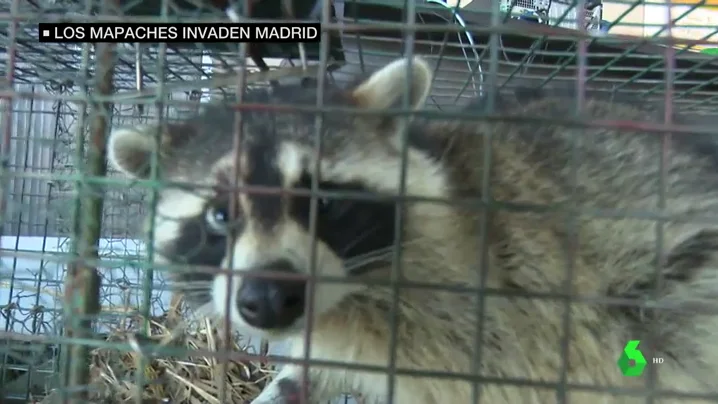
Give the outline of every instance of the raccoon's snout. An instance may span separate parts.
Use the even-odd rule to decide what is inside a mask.
[[[246,277],[239,288],[237,298],[237,307],[240,315],[248,325],[261,329],[279,329],[289,327],[303,314],[304,310],[306,291],[306,282],[299,280],[273,279],[254,277]],[[287,261],[278,261],[265,266],[266,269],[277,271],[296,272],[292,264]]]

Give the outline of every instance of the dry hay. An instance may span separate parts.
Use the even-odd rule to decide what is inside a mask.
[[[141,336],[137,332],[143,319],[139,316],[125,320],[118,329],[108,335],[106,342],[128,344],[135,348],[130,352],[123,352],[109,348],[100,348],[92,351],[92,363],[90,367],[90,402],[104,404],[135,403],[140,391],[142,403],[201,404],[219,404],[220,388],[224,389],[227,402],[234,403],[249,402],[258,395],[274,374],[274,369],[265,363],[228,360],[223,368],[218,357],[205,357],[191,353],[196,350],[216,352],[221,348],[254,354],[252,347],[236,339],[221,345],[223,334],[208,319],[192,327],[178,326],[176,313],[169,313],[162,316],[149,319],[150,336]],[[168,357],[156,355],[151,352],[158,346],[171,347],[172,352],[185,354],[180,357]],[[137,372],[144,360],[142,387],[137,385]]]

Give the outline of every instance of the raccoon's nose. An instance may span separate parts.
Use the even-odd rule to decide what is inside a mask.
[[[305,301],[305,292],[306,282],[298,280],[274,279],[263,277],[245,277],[238,292],[237,301],[238,309],[242,318],[251,326],[263,329],[280,329],[290,326],[303,314]],[[292,264],[287,261],[278,261],[264,267],[265,269],[275,271],[296,272]],[[260,272],[264,269],[260,269],[252,272]]]

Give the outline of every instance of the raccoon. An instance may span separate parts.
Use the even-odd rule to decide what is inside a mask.
[[[504,100],[497,105],[515,118],[466,120],[335,112],[323,114],[321,154],[315,151],[316,114],[310,111],[262,108],[243,111],[240,156],[233,155],[235,109],[211,104],[194,118],[168,125],[118,129],[110,135],[108,157],[113,167],[133,179],[148,178],[155,133],[159,133],[158,173],[170,184],[161,191],[153,223],[155,256],[158,261],[222,269],[226,271],[176,271],[175,284],[202,314],[229,318],[235,330],[291,343],[291,358],[321,361],[305,370],[298,363],[288,364],[252,403],[294,403],[298,386],[307,386],[309,403],[325,402],[349,390],[360,394],[365,403],[557,403],[644,403],[650,371],[635,377],[624,376],[616,363],[628,341],[637,339],[656,377],[654,397],[659,403],[715,402],[718,371],[718,226],[709,214],[718,209],[718,166],[711,153],[699,153],[690,136],[674,135],[671,143],[663,144],[660,134],[638,131],[636,123],[624,130],[557,123],[575,114],[575,102],[568,97],[532,93],[531,97]],[[433,72],[422,57],[397,59],[350,87],[325,89],[325,105],[384,112],[407,101],[414,113],[423,108],[431,87]],[[583,121],[656,122],[663,118],[638,104],[587,98],[579,117]],[[317,87],[290,86],[247,95],[246,103],[316,105]],[[306,282],[312,267],[317,275],[343,279],[347,282]],[[518,117],[549,117],[555,121],[527,122]],[[393,356],[397,374],[392,381],[387,370]],[[309,196],[314,182],[322,195]],[[395,287],[391,279],[414,284]],[[660,165],[664,149],[671,158]],[[231,200],[238,212],[229,214]],[[269,194],[267,186],[283,191]],[[195,189],[182,183],[203,184]],[[407,82],[411,91],[403,98]]]

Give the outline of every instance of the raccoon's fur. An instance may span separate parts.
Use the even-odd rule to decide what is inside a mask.
[[[314,365],[309,370],[310,403],[322,402],[348,390],[360,393],[365,403],[471,403],[475,357],[479,357],[480,403],[556,403],[563,392],[567,403],[645,403],[648,370],[640,377],[623,376],[616,363],[627,341],[636,339],[657,376],[656,389],[694,394],[683,398],[660,392],[655,397],[659,403],[715,402],[718,388],[718,222],[705,217],[718,210],[718,166],[713,153],[699,153],[689,135],[674,135],[666,146],[665,185],[661,179],[661,134],[532,122],[414,118],[409,124],[405,192],[415,198],[406,202],[399,222],[393,196],[400,194],[403,120],[395,117],[335,112],[324,114],[322,154],[315,152],[315,113],[263,108],[242,112],[243,141],[238,161],[233,158],[234,109],[210,105],[194,119],[161,127],[159,170],[164,180],[197,182],[206,186],[195,190],[179,185],[163,190],[153,225],[156,253],[161,261],[228,268],[226,229],[236,229],[231,268],[238,275],[275,269],[308,274],[316,261],[316,274],[375,281],[370,286],[335,282],[314,284],[310,359],[387,368],[391,358],[392,320],[396,320],[396,384],[389,398],[387,372]],[[216,275],[198,270],[177,275],[177,282],[200,310],[213,316],[229,315],[237,330],[291,341],[295,358],[304,358],[304,284],[298,281],[249,281],[255,277]],[[395,60],[353,88],[328,90],[324,105],[381,110],[400,105],[409,65],[412,82],[411,108],[422,109],[433,77],[428,64],[419,58]],[[120,129],[111,134],[109,156],[114,167],[133,178],[147,178],[155,128]],[[384,199],[349,199],[326,195],[317,200],[316,256],[313,260],[309,195],[227,191],[232,184],[309,190],[316,162],[321,169],[320,190],[368,193]],[[573,117],[575,104],[571,98],[543,94],[500,103],[503,112],[559,120]],[[584,120],[662,122],[661,114],[631,104],[587,98],[582,115]],[[289,391],[302,383],[300,366],[289,364],[253,403],[291,403]],[[446,288],[399,288],[396,317],[392,316],[394,288],[378,284],[391,278],[396,224],[401,223],[401,278],[408,282],[443,284]],[[316,105],[316,89],[298,87],[247,96],[250,103]],[[229,198],[237,200],[239,220],[227,223]],[[657,245],[663,245],[662,282],[657,282]],[[542,294],[576,294],[566,317],[566,299]],[[484,275],[489,292],[471,292]],[[267,289],[282,291],[282,300],[268,296]],[[648,211],[665,219],[662,230]],[[652,364],[651,347],[664,363]],[[448,199],[461,204],[448,204],[426,198]],[[482,350],[475,349],[479,329]],[[239,160],[239,178],[232,178]],[[463,292],[450,291],[448,286],[461,287]],[[461,372],[463,379],[445,375]]]

